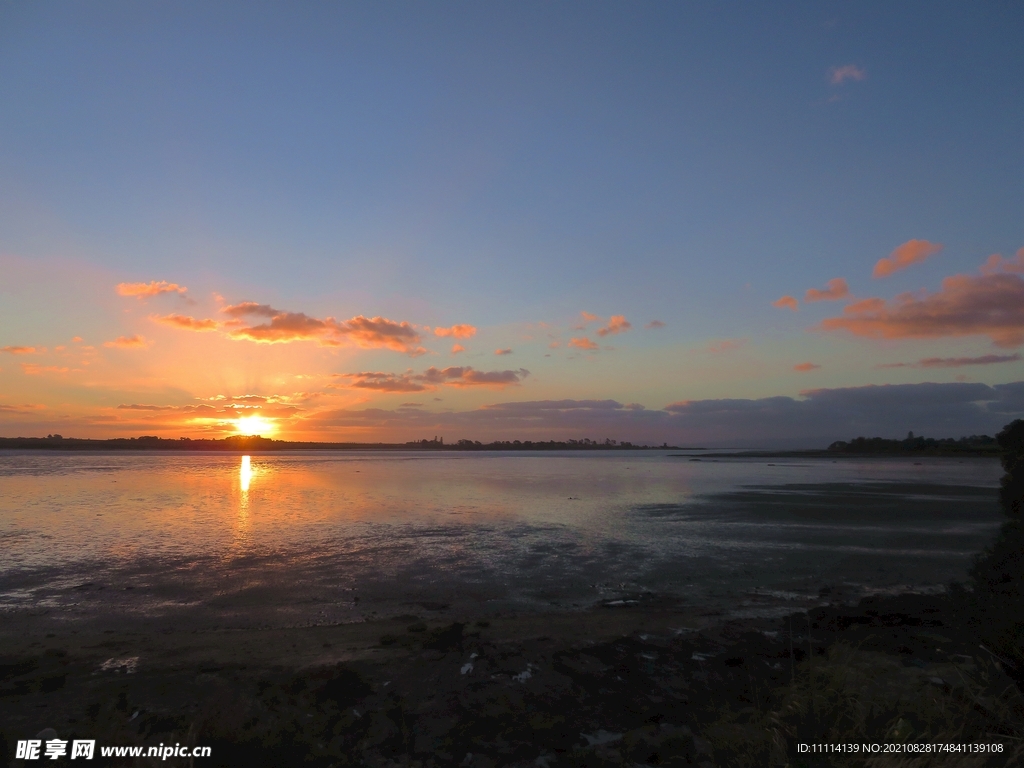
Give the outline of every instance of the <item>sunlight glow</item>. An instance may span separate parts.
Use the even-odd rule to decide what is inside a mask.
[[[236,423],[235,427],[237,434],[247,436],[258,435],[267,436],[274,433],[277,427],[275,422],[257,415],[240,417]]]

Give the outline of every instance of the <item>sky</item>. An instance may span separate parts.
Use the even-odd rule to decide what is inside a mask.
[[[257,433],[281,439],[361,441],[611,439],[653,444],[816,447],[857,436],[992,434],[1024,412],[1024,12],[1012,2],[796,3],[328,3],[0,2],[0,436],[209,437]]]

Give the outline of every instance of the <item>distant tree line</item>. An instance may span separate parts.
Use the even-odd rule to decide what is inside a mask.
[[[973,435],[957,439],[949,438],[936,439],[916,436],[911,431],[906,438],[901,440],[893,439],[857,437],[849,441],[837,441],[828,446],[828,451],[838,453],[886,454],[903,453],[923,453],[932,454],[955,453],[998,453],[1002,450],[997,439],[988,435]]]

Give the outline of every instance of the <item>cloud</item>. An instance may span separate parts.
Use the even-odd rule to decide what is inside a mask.
[[[76,336],[72,338],[72,342],[77,343],[82,342],[83,338],[79,336]]]
[[[433,332],[435,336],[442,337],[451,337],[459,339],[466,339],[470,338],[476,334],[477,328],[468,324],[459,324],[446,328],[439,327],[435,328]]]
[[[995,274],[1000,272],[1011,273],[1024,273],[1024,248],[1020,248],[1016,253],[1015,257],[1010,259],[1005,259],[999,254],[994,254],[987,259],[985,264],[980,268],[983,275]]]
[[[495,350],[494,354],[500,356],[508,355],[513,353],[513,350],[510,348],[500,348]]]
[[[613,315],[610,319],[608,325],[596,331],[599,336],[603,337],[609,335],[616,335],[630,330],[632,326],[622,315]]]
[[[794,297],[789,295],[785,295],[772,303],[772,306],[779,308],[787,308],[797,312],[799,308],[797,299]]]
[[[342,375],[350,379],[348,387],[359,389],[365,389],[384,392],[419,392],[435,388],[414,380],[418,378],[408,374],[397,374],[377,372],[363,372]]]
[[[41,354],[45,352],[45,348],[39,348],[28,346],[7,346],[0,348],[0,352],[14,355],[37,354]]]
[[[420,346],[420,336],[410,323],[393,321],[380,316],[372,318],[359,315],[345,321],[338,321],[332,317],[321,320],[302,313],[279,310],[267,305],[254,302],[244,302],[225,307],[221,311],[235,319],[226,324],[232,326],[228,333],[233,338],[265,343],[282,343],[311,340],[326,346],[336,346],[347,340],[362,348],[387,348],[414,356],[422,354],[427,351]],[[270,321],[257,325],[246,325],[241,318],[262,317]]]
[[[462,345],[457,343],[452,346],[451,350],[451,354],[457,354],[466,350],[466,348]]]
[[[1020,354],[1004,355],[989,355],[976,357],[966,357],[944,358],[932,357],[922,359],[914,363],[894,363],[877,365],[876,368],[956,368],[975,365],[987,365],[1024,360]]]
[[[834,67],[829,70],[829,79],[831,84],[836,85],[842,85],[846,80],[863,81],[866,77],[866,71],[852,64],[848,64],[840,67]]]
[[[737,338],[733,339],[726,339],[710,343],[705,349],[705,351],[716,354],[724,353],[734,351],[741,348],[747,344],[750,339],[744,338]]]
[[[187,288],[174,283],[170,283],[166,281],[152,281],[148,283],[120,283],[115,287],[119,295],[126,296],[134,296],[141,299],[152,297],[167,293],[177,293],[183,296],[187,293]]]
[[[836,278],[828,281],[826,290],[822,290],[811,288],[806,291],[804,301],[809,303],[823,301],[839,300],[849,296],[849,289],[845,278]]]
[[[820,369],[821,365],[808,362],[804,362],[793,366],[793,370],[800,372],[809,372],[813,370]]]
[[[217,322],[211,319],[202,319],[202,320],[179,314],[171,314],[164,316],[158,316],[154,315],[150,317],[152,321],[177,328],[201,332],[217,330],[218,326]]]
[[[0,404],[0,414],[11,415],[37,415],[39,411],[46,409],[46,406],[41,404],[34,404],[12,405]]]
[[[441,369],[431,366],[422,373],[417,374],[410,371],[400,374],[377,372],[368,372],[341,374],[334,374],[339,378],[348,379],[349,383],[345,384],[345,388],[366,389],[385,392],[410,392],[431,391],[442,385],[452,386],[461,388],[478,386],[500,388],[518,384],[531,374],[527,369],[496,371],[480,371],[468,366],[455,366]]]
[[[584,337],[578,338],[571,338],[567,344],[569,346],[584,350],[595,351],[599,349],[599,345],[588,338]]]
[[[67,373],[71,370],[67,367],[53,366],[45,366],[33,363],[20,363],[24,373],[28,375],[39,375],[45,373],[55,373],[62,374]]]
[[[113,348],[132,349],[147,348],[153,343],[140,335],[136,334],[129,336],[121,336],[114,340],[103,343],[105,347]]]
[[[1019,275],[1004,271],[977,276],[957,275],[945,278],[939,291],[932,294],[902,294],[889,302],[876,298],[870,298],[845,306],[842,316],[824,319],[817,328],[826,331],[845,331],[859,337],[892,339],[907,338],[937,338],[986,334],[998,347],[1017,347],[1024,343],[1024,280]]]
[[[644,326],[647,329],[657,329],[666,327],[666,323],[656,319],[651,321]]]
[[[880,259],[875,266],[871,275],[875,278],[885,277],[905,269],[912,265],[923,261],[942,250],[943,245],[938,243],[932,243],[926,240],[911,239],[894,249],[889,257]]]
[[[136,404],[122,404],[117,406],[117,410],[149,411],[153,412],[166,411],[175,411],[179,409],[174,406],[163,406]]]
[[[585,311],[581,311],[580,315],[584,324],[600,321],[600,317],[594,314]]]

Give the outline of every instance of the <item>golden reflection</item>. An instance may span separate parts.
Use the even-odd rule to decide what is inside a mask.
[[[251,466],[251,459],[249,455],[245,455],[241,457],[240,473],[239,475],[241,492],[246,495],[249,490],[253,473]]]

